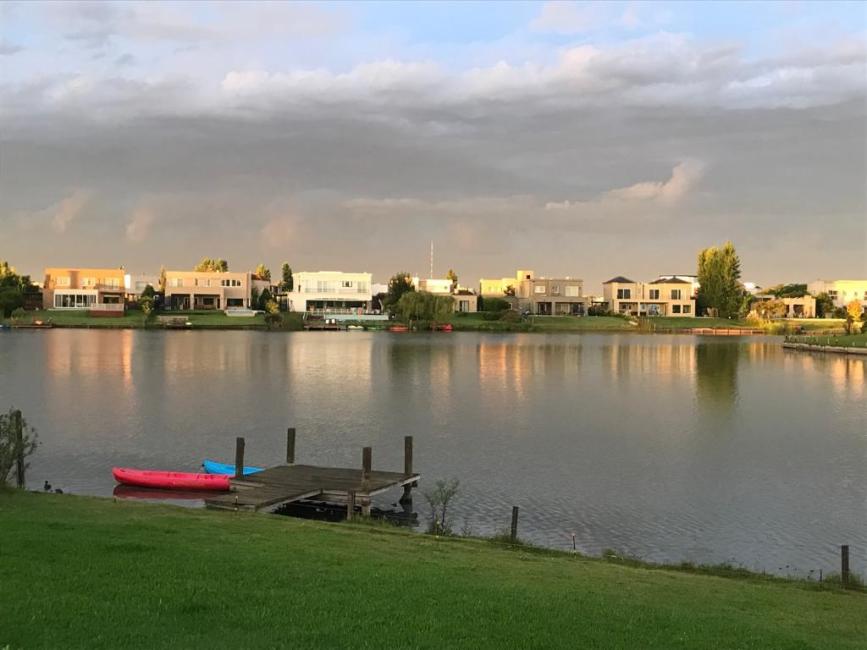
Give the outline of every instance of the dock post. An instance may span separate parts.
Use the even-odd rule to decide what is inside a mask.
[[[296,430],[293,426],[287,429],[287,442],[286,461],[287,465],[291,465],[295,463],[295,452]]]
[[[513,506],[512,509],[511,528],[510,535],[510,539],[513,544],[517,542],[518,516],[519,510],[518,506]]]
[[[347,497],[347,520],[350,521],[354,518],[354,513],[356,502],[356,490],[349,490]]]
[[[404,475],[410,475],[413,473],[413,436],[404,436]],[[404,487],[404,491],[399,503],[412,503],[412,484],[406,484]]]
[[[843,588],[847,588],[849,585],[850,577],[849,554],[849,545],[841,545],[841,581]]]
[[[242,478],[243,476],[244,459],[245,439],[242,437],[237,437],[236,440],[235,465],[235,478]]]
[[[363,464],[362,473],[362,483],[366,484],[369,480],[372,469],[372,447],[363,447],[362,464]]]
[[[366,495],[361,498],[361,513],[363,517],[369,518],[371,514],[371,499],[369,495]]]
[[[16,410],[12,412],[12,427],[14,432],[16,449],[16,468],[17,488],[25,488],[25,469],[24,452],[22,415],[20,410]]]

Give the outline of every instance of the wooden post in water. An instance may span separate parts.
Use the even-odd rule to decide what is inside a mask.
[[[519,510],[518,506],[513,506],[512,511],[511,526],[510,539],[513,544],[517,542],[518,516]]]
[[[295,463],[295,452],[296,430],[293,426],[287,429],[287,442],[286,461],[287,465],[291,465]]]
[[[354,514],[356,502],[356,490],[349,490],[347,497],[347,520],[351,520],[354,518]]]
[[[410,475],[413,473],[413,436],[405,436],[404,441],[404,475]],[[404,487],[404,491],[399,503],[412,503],[412,484],[406,484]]]
[[[242,478],[243,476],[244,459],[245,441],[244,437],[237,437],[236,440],[235,465],[235,478]]]
[[[22,415],[20,410],[16,410],[12,412],[12,427],[13,427],[17,458],[16,459],[16,467],[17,487],[23,489],[25,486],[25,469],[24,452]]]
[[[841,581],[843,588],[847,588],[849,585],[850,576],[849,555],[849,545],[841,545]]]

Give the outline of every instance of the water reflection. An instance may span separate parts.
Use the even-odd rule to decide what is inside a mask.
[[[736,344],[701,342],[695,346],[696,398],[700,408],[716,415],[730,415],[738,398],[738,366],[741,354],[740,346]]]

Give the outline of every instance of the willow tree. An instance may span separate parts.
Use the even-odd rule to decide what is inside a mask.
[[[723,246],[706,248],[699,253],[697,275],[700,286],[697,298],[698,305],[702,311],[709,310],[716,315],[726,318],[738,318],[744,302],[744,290],[740,281],[741,275],[739,258],[732,243],[727,241]]]

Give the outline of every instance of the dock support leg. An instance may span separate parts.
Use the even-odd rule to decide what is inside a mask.
[[[844,589],[849,586],[850,578],[849,548],[849,545],[841,545],[841,583]]]
[[[293,426],[287,429],[287,442],[286,461],[287,465],[291,465],[295,463],[295,452],[296,430]]]
[[[518,518],[519,510],[518,506],[512,506],[512,514],[510,535],[510,539],[513,544],[517,542]]]
[[[243,476],[244,457],[245,441],[244,437],[237,437],[236,440],[235,467],[235,478],[242,478]]]
[[[363,517],[369,518],[371,513],[371,501],[370,496],[366,495],[361,498],[361,513]]]
[[[369,481],[372,468],[372,447],[364,447],[363,449],[362,466],[362,483],[365,487]]]
[[[404,475],[410,475],[413,473],[413,436],[405,436],[404,441]],[[404,485],[403,494],[400,500],[400,503],[412,504],[412,488],[414,487],[414,483]]]
[[[25,468],[23,436],[23,430],[22,415],[20,410],[16,410],[12,412],[12,426],[15,438],[16,458],[16,484],[19,489],[25,489]]]
[[[349,490],[347,497],[347,520],[350,521],[354,518],[355,514],[356,496],[355,490]]]

